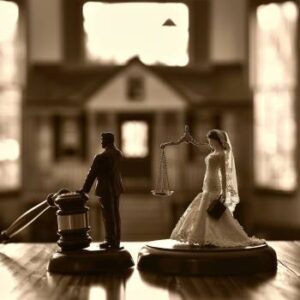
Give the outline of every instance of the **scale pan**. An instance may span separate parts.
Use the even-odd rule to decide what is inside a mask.
[[[151,190],[151,192],[154,196],[159,197],[166,197],[170,196],[175,192],[170,190],[162,191]]]

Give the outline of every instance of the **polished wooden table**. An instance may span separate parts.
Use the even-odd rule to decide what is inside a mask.
[[[49,258],[58,247],[53,244],[13,244],[0,245],[0,300],[20,299],[24,300],[43,299],[86,299],[129,300],[133,299],[152,300],[168,299],[172,300],[187,299],[270,299],[274,300],[283,299],[300,299],[300,241],[277,241],[268,243],[277,251],[278,263],[277,274],[259,274],[251,276],[194,277],[180,276],[170,276],[141,272],[135,266],[132,271],[125,274],[76,276],[51,274],[46,271]],[[139,242],[127,242],[123,245],[130,252],[136,263],[137,255],[140,249],[145,243]]]

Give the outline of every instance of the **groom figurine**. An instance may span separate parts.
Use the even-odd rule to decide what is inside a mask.
[[[122,152],[114,145],[114,135],[111,133],[101,133],[101,146],[106,150],[102,153],[95,156],[94,160],[80,192],[89,193],[95,179],[97,179],[97,183],[95,191],[95,195],[99,198],[105,230],[106,237],[106,241],[100,244],[100,248],[111,249],[120,249],[120,225],[119,202],[120,195],[123,191],[123,188],[120,168],[122,157]]]

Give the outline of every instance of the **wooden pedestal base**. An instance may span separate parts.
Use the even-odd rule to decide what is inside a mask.
[[[123,249],[115,250],[108,250],[100,249],[96,244],[82,250],[75,251],[71,251],[59,252],[54,253],[48,264],[48,271],[52,273],[78,274],[91,273],[101,273],[118,272],[125,271],[130,268],[134,265],[133,259],[127,250]]]
[[[175,275],[235,275],[250,274],[266,272],[276,272],[277,266],[277,260],[276,253],[271,247],[266,244],[255,246],[231,248],[205,247],[194,246],[183,244],[173,240],[158,240],[150,242],[140,250],[138,258],[138,268],[142,270]]]

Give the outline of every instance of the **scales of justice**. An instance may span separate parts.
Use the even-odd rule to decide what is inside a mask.
[[[166,158],[165,149],[161,149],[160,161],[160,165],[159,174],[156,185],[154,190],[150,191],[154,196],[161,197],[166,197],[171,196],[174,192],[174,191],[170,189],[170,186],[168,177],[167,162]]]
[[[191,134],[189,132],[189,128],[186,124],[185,126],[184,135],[176,141],[167,142],[162,144],[161,147],[160,162],[159,173],[155,188],[155,189],[151,191],[152,195],[158,197],[168,197],[172,195],[173,195],[174,191],[170,189],[169,179],[168,175],[168,171],[167,160],[165,151],[165,147],[173,145],[178,145],[182,143],[188,143],[187,139],[186,141],[186,136]],[[205,146],[209,145],[207,143],[198,143]]]

